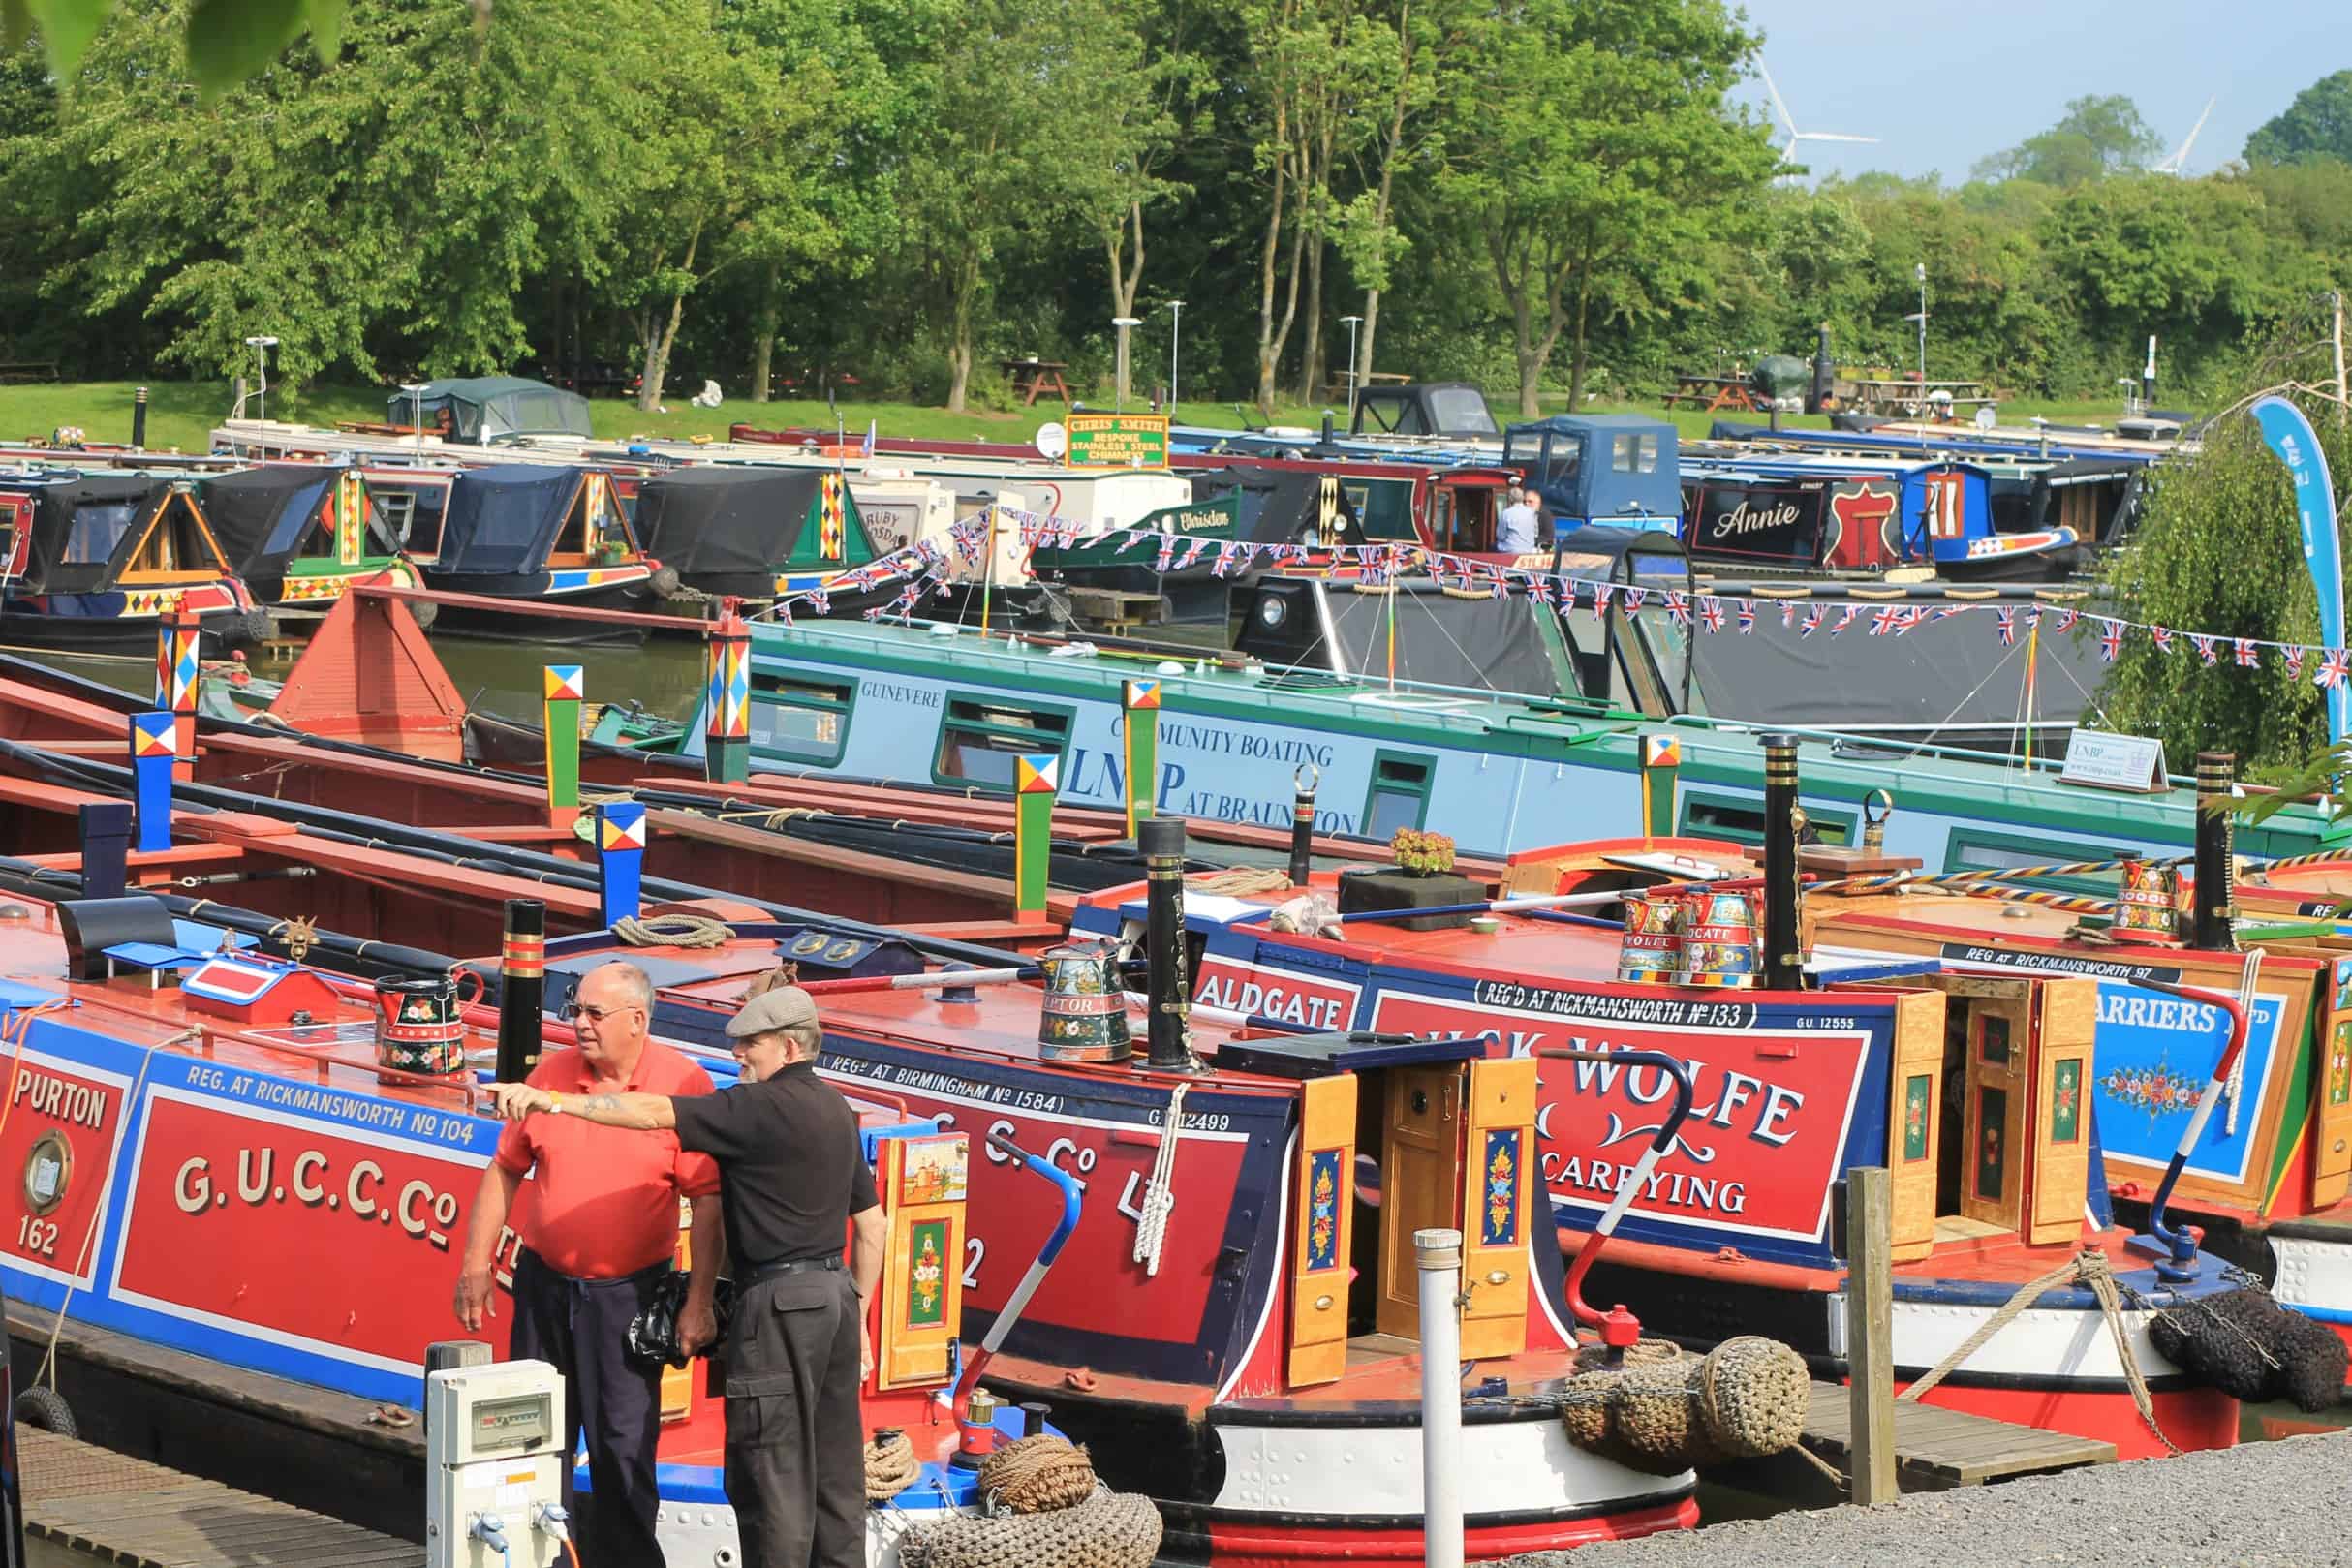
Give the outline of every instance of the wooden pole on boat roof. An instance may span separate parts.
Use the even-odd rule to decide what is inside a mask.
[[[1185,936],[1184,894],[1186,829],[1181,816],[1154,817],[1141,825],[1138,844],[1145,860],[1147,882],[1146,937],[1148,1015],[1148,1066],[1164,1070],[1188,1070],[1195,1065],[1189,1043],[1190,992]]]
[[[559,829],[571,829],[579,815],[580,714],[584,697],[584,666],[574,664],[543,666],[543,713],[548,826]]]
[[[1048,871],[1051,854],[1051,820],[1061,758],[1058,753],[1017,756],[1015,763],[1016,822],[1016,922],[1039,925],[1047,920]]]
[[[2230,810],[2234,753],[2200,752],[2196,765],[2197,803],[2193,861],[2195,877],[2190,932],[2190,943],[2201,950],[2235,950],[2233,864],[2234,817]]]
[[[646,808],[640,801],[604,802],[596,807],[600,872],[600,919],[608,928],[638,917],[641,911],[641,865],[647,839]]]
[[[1673,836],[1676,808],[1676,790],[1680,758],[1680,736],[1646,734],[1640,737],[1642,823],[1644,840]]]
[[[1764,816],[1764,986],[1774,989],[1798,989],[1803,982],[1798,912],[1800,885],[1798,845],[1806,819],[1799,802],[1798,743],[1792,735],[1772,732],[1761,737],[1765,753]]]
[[[1855,1167],[1846,1176],[1847,1236],[1846,1349],[1849,1376],[1852,1502],[1868,1506],[1894,1499],[1898,1493],[1893,1388],[1891,1309],[1892,1193],[1890,1171],[1883,1167]]]
[[[156,706],[170,713],[175,730],[175,777],[192,781],[196,748],[196,718],[201,678],[201,629],[197,615],[186,606],[184,598],[175,595],[158,624]]]
[[[750,632],[732,599],[723,601],[720,617],[709,631],[706,644],[705,771],[706,782],[728,784],[746,783],[749,775],[749,689]]]
[[[542,1016],[544,994],[545,905],[538,899],[506,900],[501,957],[501,985],[496,1077],[503,1082],[521,1082],[536,1067],[542,1052]]]
[[[177,732],[172,714],[159,711],[133,715],[129,721],[129,748],[134,776],[136,807],[136,849],[144,854],[171,848],[172,784],[177,756]]]
[[[1157,753],[1158,724],[1164,684],[1158,678],[1129,679],[1123,683],[1123,726],[1125,757],[1126,834],[1131,839],[1136,835],[1139,822],[1152,816],[1158,777]]]

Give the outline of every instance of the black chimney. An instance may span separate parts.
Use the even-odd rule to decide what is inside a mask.
[[[1764,987],[1794,990],[1802,986],[1802,956],[1799,938],[1799,883],[1798,844],[1805,820],[1799,804],[1798,745],[1794,736],[1776,732],[1760,737],[1765,751],[1763,907]]]
[[[534,1069],[542,1055],[542,1018],[544,991],[545,907],[542,900],[512,898],[506,903],[502,947],[499,1034],[496,1075],[501,1082],[521,1082]]]
[[[2234,931],[2234,819],[2229,808],[2235,753],[2207,752],[2198,753],[2196,772],[2197,802],[2193,860],[2195,880],[2190,936],[2191,945],[2202,950],[2233,950],[2236,946]]]
[[[1189,986],[1185,933],[1184,899],[1186,830],[1181,816],[1155,816],[1138,824],[1138,842],[1145,860],[1147,879],[1146,953],[1148,964],[1148,1066],[1180,1069],[1193,1065],[1188,1043]]]

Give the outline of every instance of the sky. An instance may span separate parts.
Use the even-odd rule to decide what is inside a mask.
[[[2352,0],[1974,0],[1938,6],[1854,5],[1845,0],[1736,0],[1764,38],[1763,58],[1799,129],[1877,137],[1876,146],[1806,141],[1797,155],[1817,176],[1883,169],[1913,177],[1935,172],[1957,185],[1977,161],[2052,126],[2079,95],[2128,95],[2171,155],[2210,98],[2218,98],[2186,161],[2187,173],[2205,174],[2241,156],[2247,134],[2285,108],[2302,89],[2337,70],[2352,68]],[[1741,95],[1771,115],[1762,80],[1753,80]]]

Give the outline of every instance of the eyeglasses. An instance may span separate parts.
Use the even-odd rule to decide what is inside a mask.
[[[591,1020],[600,1024],[616,1013],[644,1010],[636,1005],[601,1007],[585,1005],[575,1001],[569,1001],[560,1009],[559,1016],[565,1022],[573,1022],[584,1015]]]

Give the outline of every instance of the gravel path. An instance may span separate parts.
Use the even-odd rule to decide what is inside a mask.
[[[1950,1491],[1910,1494],[1874,1510],[1846,1507],[1729,1522],[1694,1531],[1511,1558],[1513,1568],[2318,1568],[2352,1564],[2352,1432],[2290,1438],[2164,1459],[2100,1466]]]

